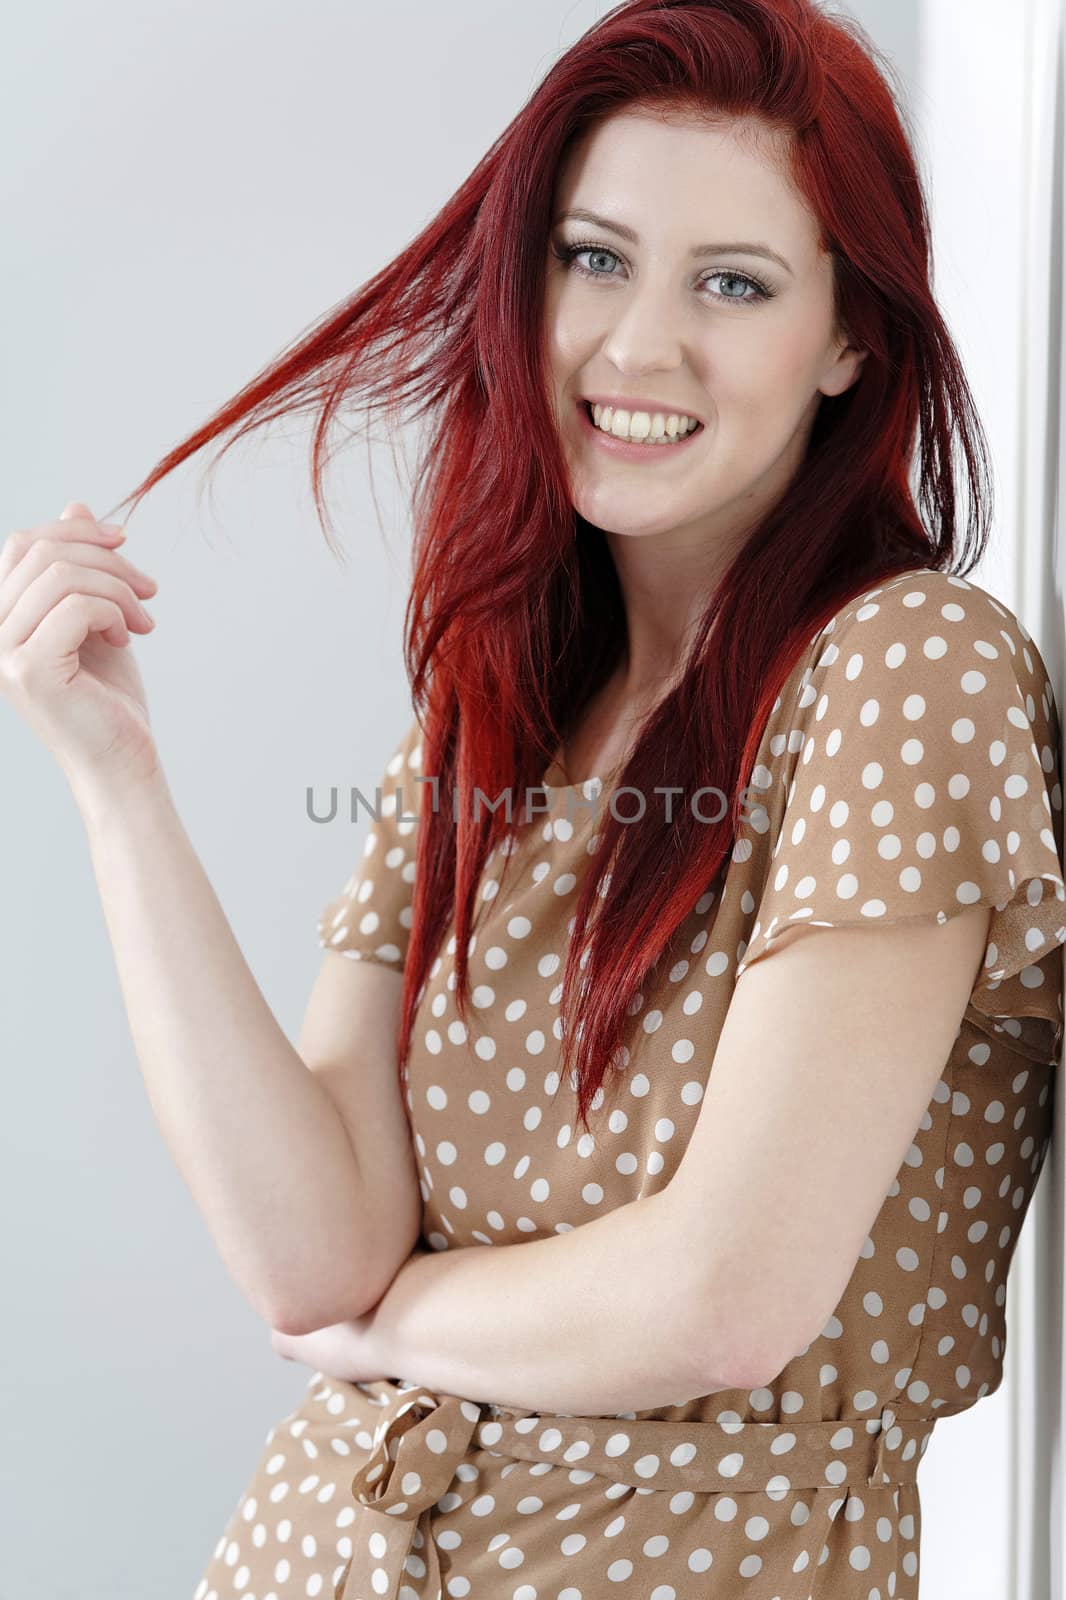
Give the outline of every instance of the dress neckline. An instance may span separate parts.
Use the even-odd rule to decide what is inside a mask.
[[[589,785],[599,785],[606,789],[611,781],[619,776],[627,758],[621,758],[610,768],[603,772],[589,775],[586,779],[573,783],[564,781],[566,774],[557,751],[541,779],[542,786],[554,792],[567,793],[576,793],[586,790]]]

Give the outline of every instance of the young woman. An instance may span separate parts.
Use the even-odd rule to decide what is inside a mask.
[[[1007,1271],[1051,1135],[1066,927],[1058,709],[1041,653],[1012,611],[968,577],[988,539],[982,437],[959,361],[930,291],[928,215],[898,106],[861,31],[804,0],[628,0],[563,55],[454,198],[401,255],[154,469],[132,501],[205,442],[317,399],[315,502],[328,419],[354,393],[389,411],[412,400],[436,422],[414,503],[415,560],[406,639],[413,712],[388,761],[363,863],[321,915],[324,958],[297,1049],[283,1037],[247,969],[171,804],[128,642],[149,588],[84,505],[6,542],[0,587],[4,688],[58,754],[85,817],[138,1052],[166,1138],[238,1282],[274,1328],[275,1347],[314,1371],[306,1399],[275,1428],[196,1588],[196,1600],[472,1596],[750,1600],[915,1600],[920,1574],[918,1466],[938,1419],[967,1409],[1001,1382]],[[953,444],[965,459],[972,516],[959,535]]]

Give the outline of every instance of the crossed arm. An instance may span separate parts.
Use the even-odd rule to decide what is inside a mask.
[[[403,1265],[376,1306],[361,1318],[304,1335],[274,1334],[274,1346],[281,1354],[348,1381],[398,1375],[438,1391],[514,1408],[579,1415],[600,1415],[679,1404],[721,1388],[734,1387],[707,1298],[666,1189],[607,1213],[564,1234],[507,1245],[472,1246],[445,1252],[415,1252]]]
[[[653,1409],[724,1389],[766,1386],[819,1332],[837,1304],[935,1092],[980,968],[989,930],[990,908],[976,904],[939,925],[929,918],[880,927],[795,928],[739,978],[720,1034],[699,1116],[678,1168],[666,1188],[556,1236],[505,1246],[482,1246],[411,1256],[366,1316],[307,1335],[274,1337],[279,1352],[351,1381],[395,1375],[450,1393],[522,1409],[592,1415]]]

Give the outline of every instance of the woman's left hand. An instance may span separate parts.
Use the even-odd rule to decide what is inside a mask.
[[[353,1320],[327,1326],[302,1335],[290,1335],[272,1329],[271,1338],[273,1349],[285,1359],[296,1361],[337,1380],[351,1382],[372,1381],[383,1377],[382,1365],[373,1336],[373,1312]]]

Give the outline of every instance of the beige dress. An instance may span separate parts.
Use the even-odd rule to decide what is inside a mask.
[[[194,1598],[395,1600],[916,1600],[922,1521],[916,1472],[938,1419],[969,1408],[1002,1381],[1007,1272],[1049,1142],[1062,1022],[1062,944],[1066,939],[1058,712],[1044,663],[1030,636],[1009,610],[973,582],[919,569],[851,601],[810,642],[773,708],[750,779],[765,795],[716,882],[695,904],[635,1017],[626,1081],[590,1140],[574,1125],[572,1085],[560,1081],[556,1024],[568,923],[607,787],[550,785],[551,814],[525,830],[502,897],[487,889],[471,960],[474,1023],[469,1036],[454,1011],[454,938],[445,941],[420,1002],[406,1084],[424,1204],[423,1238],[437,1251],[552,1236],[666,1186],[698,1118],[714,1047],[738,976],[792,921],[832,926],[947,917],[975,902],[994,907],[984,964],[937,1086],[840,1301],[819,1336],[766,1387],[605,1417],[534,1413],[431,1391],[406,1379],[352,1384],[315,1374],[299,1407],[276,1425],[211,1557]],[[401,969],[408,944],[421,747],[413,720],[385,769],[383,806],[355,876],[321,914],[320,943],[349,956]],[[499,880],[500,850],[484,878]]]

